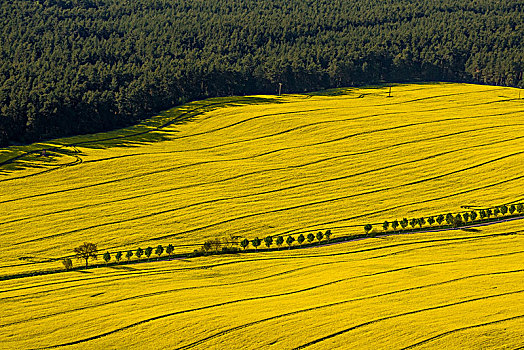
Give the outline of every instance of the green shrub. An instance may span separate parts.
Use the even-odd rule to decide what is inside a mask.
[[[62,262],[66,270],[71,270],[73,268],[73,264],[71,259],[69,258],[64,258],[63,257]]]

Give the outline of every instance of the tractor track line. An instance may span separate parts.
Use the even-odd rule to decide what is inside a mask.
[[[327,144],[342,141],[356,137],[375,133],[393,131],[400,129],[441,122],[459,119],[471,119],[476,117],[465,117],[463,118],[450,118],[439,120],[435,120],[423,122],[404,124],[386,128],[369,130],[350,134],[332,139],[299,146],[293,146],[286,149],[296,149]],[[228,142],[216,145],[184,150],[175,151],[180,153],[185,152],[200,151],[213,149],[250,142],[286,134],[290,132],[302,129],[307,126],[301,126],[275,133],[256,137],[247,139]],[[489,127],[485,127],[484,129],[498,128],[512,126],[522,126],[522,123],[515,124],[497,125]],[[515,112],[507,112],[503,113],[498,113],[490,116],[496,116],[517,113]],[[518,111],[519,113],[524,111]],[[488,117],[487,115],[482,117]]]
[[[204,229],[214,227],[222,224],[257,216],[271,214],[285,211],[298,209],[337,201],[391,190],[405,187],[430,181],[461,172],[473,169],[493,162],[524,153],[524,150],[513,154],[501,157],[469,167],[439,175],[424,179],[410,182],[405,184],[353,194],[345,196],[333,198],[282,208],[275,209],[257,213],[248,214],[241,216],[224,220],[196,228],[150,239],[146,241],[155,241],[170,238]],[[452,197],[466,193],[472,192],[506,183],[524,178],[524,175],[522,175],[487,185],[435,198],[432,198],[416,202],[408,203],[393,207],[340,220],[322,224],[327,224],[359,218],[408,206]],[[23,243],[14,243],[18,245]]]
[[[108,141],[127,139],[138,136],[161,130],[173,124],[182,120],[187,116],[201,109],[204,109],[218,105],[223,105],[228,103],[226,102],[218,102],[196,107],[182,113],[178,116],[159,126],[152,129],[146,130],[141,132],[131,133],[129,135],[112,137],[103,139],[91,140],[67,144],[63,144],[57,147],[46,148],[25,152],[19,155],[0,162],[0,168],[4,165],[12,163],[17,160],[21,159],[28,155],[40,153],[42,151],[56,151],[66,147],[76,147],[77,145],[97,143]],[[404,101],[393,104],[400,104],[422,100],[455,95],[460,95],[472,93],[477,93],[475,92],[470,92],[466,93],[461,93],[427,97],[425,98],[408,101]],[[375,107],[380,106],[387,106],[392,104],[388,104],[384,105],[375,105]],[[208,111],[202,111],[196,115],[203,113]],[[500,102],[499,100],[494,102]],[[373,105],[368,107],[374,107]]]
[[[174,273],[181,271],[186,271],[208,269],[226,266],[234,264],[264,261],[275,261],[299,259],[308,259],[348,255],[385,249],[424,243],[445,242],[449,243],[434,244],[420,247],[413,249],[424,249],[463,243],[501,236],[507,236],[505,232],[504,234],[482,235],[482,236],[436,239],[418,242],[407,242],[394,244],[385,246],[366,248],[354,251],[327,254],[307,255],[261,258],[246,259],[193,267],[147,271],[131,272],[127,273],[123,276],[119,275],[115,276],[96,276],[96,277],[62,281],[23,287],[0,291],[0,293],[3,293],[55,285],[59,284],[77,282],[86,282],[82,284],[51,289],[8,297],[2,297],[0,300],[12,299],[66,289],[84,286],[86,284],[93,285],[93,283],[105,283],[109,281],[121,280],[130,278]],[[457,260],[448,261],[451,263],[519,254],[523,253],[523,251],[518,251],[514,252],[497,254]],[[307,265],[297,269],[300,270],[325,265],[350,262],[356,259],[349,259],[344,261],[326,262]],[[397,252],[392,252],[377,257],[385,257],[399,253]],[[95,280],[105,279],[99,282],[92,282]],[[245,282],[239,281],[238,283],[244,283],[252,281],[248,280]],[[196,289],[201,287],[190,287]],[[371,257],[365,260],[376,258]],[[289,270],[290,273],[296,270]],[[386,270],[386,272],[391,272],[391,270]],[[382,271],[377,274],[382,274]],[[263,278],[270,278],[271,276]]]
[[[345,329],[330,334],[321,338],[316,339],[307,343],[294,348],[293,350],[297,350],[306,348],[313,345],[320,343],[324,341],[349,332],[355,329],[387,320],[409,315],[446,308],[464,304],[472,302],[485,300],[498,297],[518,294],[524,292],[524,290],[516,290],[518,291],[507,292],[503,293],[495,294],[464,300],[457,302],[440,305],[411,311],[388,316],[361,323]]]
[[[500,323],[518,319],[524,318],[524,314],[515,316],[484,323],[463,327],[450,330],[451,331],[444,332],[411,345],[401,348],[404,350],[411,349],[438,339],[449,335],[458,332],[462,331],[481,327]],[[516,349],[522,349],[523,347]]]
[[[439,200],[449,198],[460,195],[473,192],[500,185],[514,181],[519,180],[524,178],[524,175],[518,176],[487,185],[457,192],[452,194],[434,198],[403,204],[391,207],[384,209],[378,210],[355,216],[337,220],[315,224],[315,227],[319,226],[323,226],[346,221],[349,221],[354,219],[361,218],[386,212],[393,210],[410,206]],[[275,236],[288,234],[294,232],[294,231],[287,231],[283,233],[275,234]]]
[[[179,139],[205,135],[233,127],[251,121],[270,116],[284,116],[290,114],[295,114],[318,111],[347,109],[351,107],[336,107],[334,108],[323,108],[293,112],[275,113],[251,117],[228,125],[202,132],[176,137]],[[398,115],[399,111],[392,111],[394,112],[389,112],[365,115],[356,117],[345,118],[332,120],[325,120],[321,121],[297,126],[293,128],[285,130],[281,132],[286,133],[304,128],[326,124],[345,122],[371,118],[375,117],[391,115]],[[522,112],[522,110],[516,110],[518,111],[513,111],[488,115],[483,115],[464,117],[447,118],[423,123],[429,123],[458,120],[473,119],[518,113]],[[450,109],[456,110],[457,107],[451,107],[435,108],[424,110],[420,110],[413,112],[414,114],[439,111]],[[480,103],[481,104],[464,105],[457,108],[462,108],[488,104],[490,103]],[[263,137],[270,137],[274,135],[280,135],[281,133],[274,134],[260,136]],[[502,102],[498,100],[490,102],[491,103],[498,102]],[[256,139],[248,139],[252,141]]]
[[[48,349],[79,344],[98,339],[145,324],[161,319],[191,312],[206,310],[212,308],[235,304],[242,302],[267,299],[275,297],[291,295],[312,290],[341,282],[340,280],[330,282],[296,291],[294,291],[235,300],[184,310],[169,313],[142,320],[114,330],[93,336],[74,341],[45,347],[35,348],[36,349]],[[524,290],[519,290],[463,300],[461,301],[427,308],[415,310],[405,313],[393,315],[370,321],[357,325],[345,330],[337,332],[301,346],[295,349],[301,349],[360,327],[389,319],[442,308],[498,297],[523,293]]]
[[[357,301],[367,300],[387,296],[429,288],[478,277],[485,277],[495,275],[507,274],[511,273],[524,272],[524,270],[514,270],[510,271],[506,271],[487,273],[465,276],[449,280],[429,284],[425,285],[412,287],[383,293],[369,296],[357,297],[350,299],[331,303],[309,308],[299,310],[278,315],[255,321],[221,331],[207,337],[175,349],[176,350],[186,350],[198,345],[200,345],[208,341],[239,330],[252,326],[261,324],[261,323],[299,314],[345,304]]]
[[[268,191],[256,193],[252,193],[240,196],[218,199],[219,200],[229,200],[272,193],[302,187],[323,183],[337,181],[372,173],[379,171],[436,158],[465,150],[496,144],[523,138],[524,136],[519,137],[506,140],[492,142],[485,144],[471,146],[453,150],[430,155],[426,157],[416,159],[390,165],[361,172],[338,177],[329,179],[299,184]],[[171,188],[166,190],[156,191],[144,194],[92,204],[45,213],[36,214],[32,216],[0,222],[0,226],[6,224],[17,222],[21,222],[27,220],[55,214],[60,214],[77,210],[95,207],[113,203],[120,203],[124,201],[146,197],[158,194],[162,194],[183,189],[228,181],[232,178],[230,178],[220,180],[182,186]],[[317,164],[326,161],[353,156],[351,153],[338,156],[325,158],[302,164],[264,170],[264,173],[272,171],[285,170],[292,168],[298,168]],[[238,158],[232,160],[242,160],[247,158]],[[258,154],[253,157],[258,157]]]
[[[223,160],[214,160],[210,161],[200,162],[182,165],[170,168],[157,170],[118,179],[104,181],[97,183],[75,187],[67,189],[53,191],[26,196],[0,201],[1,204],[22,200],[35,198],[50,195],[64,193],[77,190],[112,184],[128,180],[135,180],[139,178],[189,167],[202,165],[207,163],[225,161]],[[373,149],[350,154],[347,156],[361,155],[389,149],[400,146],[433,140],[479,131],[483,131],[488,129],[514,126],[523,124],[502,125],[465,130],[442,135],[434,136],[427,138],[417,140],[413,140]],[[307,147],[319,144],[317,143],[300,146],[287,147],[262,153],[255,156],[262,156],[270,154],[294,149]],[[238,178],[267,171],[268,170],[263,170],[245,174],[241,174],[230,179]],[[285,168],[269,169],[272,170],[284,170]],[[317,160],[316,164],[323,160]],[[251,159],[248,157],[243,157],[246,159]],[[308,163],[313,164],[314,162]]]

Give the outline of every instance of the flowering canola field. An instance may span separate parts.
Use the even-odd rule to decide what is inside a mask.
[[[0,276],[59,267],[58,258],[71,255],[72,249],[85,241],[97,243],[102,252],[124,251],[140,247],[173,244],[176,252],[192,251],[209,238],[260,237],[314,232],[330,229],[334,237],[363,232],[363,224],[460,211],[463,205],[484,207],[523,201],[524,183],[524,102],[515,88],[442,83],[395,85],[389,98],[387,87],[352,88],[305,95],[232,97],[194,102],[173,109],[129,129],[0,149]],[[275,348],[517,348],[524,345],[524,259],[523,220],[516,220],[473,229],[383,237],[308,249],[252,253],[124,265],[5,280],[0,283],[0,349],[79,348]]]

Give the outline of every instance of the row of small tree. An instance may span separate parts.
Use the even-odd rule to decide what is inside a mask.
[[[245,250],[251,244],[257,251],[259,246],[263,243],[268,250],[274,243],[280,248],[285,242],[290,249],[295,241],[300,245],[301,245],[307,240],[310,245],[315,239],[320,243],[324,239],[327,241],[329,241],[332,235],[332,231],[328,229],[325,233],[321,231],[317,232],[316,234],[310,233],[305,236],[303,234],[299,234],[296,239],[293,235],[288,235],[284,240],[284,236],[278,236],[275,238],[272,236],[266,236],[262,241],[260,238],[256,237],[250,241],[245,237],[240,243],[241,247]]]
[[[390,222],[384,221],[382,225],[382,230],[387,232],[390,228],[394,231],[398,231],[399,227],[404,230],[410,226],[414,230],[418,225],[420,229],[426,224],[432,227],[442,226],[444,223],[449,226],[458,227],[469,223],[473,223],[479,219],[480,221],[501,215],[506,216],[509,212],[509,215],[520,214],[524,213],[524,204],[518,203],[519,204],[503,205],[486,209],[474,210],[456,214],[442,214],[435,216],[408,219],[397,220]],[[364,227],[366,234],[372,233],[373,227],[371,224],[366,224]]]
[[[329,229],[325,232],[320,231],[315,234],[310,233],[305,236],[301,234],[296,238],[290,234],[285,240],[283,236],[267,236],[262,240],[257,237],[250,241],[246,238],[240,241],[240,246],[245,250],[250,244],[257,250],[263,242],[268,249],[275,243],[280,248],[285,242],[290,248],[295,241],[301,246],[307,240],[310,244],[316,239],[319,243],[323,240],[329,241],[332,235]],[[103,260],[108,264],[113,258],[118,264],[124,257],[129,261],[134,257],[141,260],[144,256],[149,259],[154,253],[158,258],[163,254],[172,255],[174,251],[174,246],[170,244],[165,247],[159,244],[156,248],[148,247],[144,249],[140,248],[133,250],[129,250],[126,252],[119,251],[113,254],[107,251],[102,255]],[[222,241],[221,239],[217,238],[205,242],[202,247],[202,252],[196,255],[213,251],[227,253],[232,252],[236,252],[239,250],[234,246],[239,243]],[[87,242],[74,249],[76,259],[85,260],[85,265],[87,268],[89,259],[97,259],[99,254],[97,244]],[[67,270],[73,267],[72,259],[67,257],[61,260]]]
[[[159,245],[155,248],[149,246],[145,249],[139,248],[134,251],[129,249],[125,254],[125,258],[129,261],[134,255],[137,259],[141,259],[144,256],[149,259],[153,253],[159,257],[165,252],[168,255],[172,255],[174,251],[174,245],[170,244],[164,248],[162,245]],[[118,263],[124,255],[120,250],[119,252],[115,253],[114,258]],[[103,254],[103,258],[106,263],[111,260],[111,255],[108,251]]]
[[[172,255],[174,251],[174,247],[171,243],[165,247],[159,244],[156,248],[150,247],[144,248],[146,249],[139,248],[134,251],[129,249],[126,253],[119,251],[113,255],[114,261],[119,262],[124,256],[129,261],[134,255],[137,259],[141,259],[144,256],[149,259],[153,253],[159,258],[164,252],[169,255]],[[97,244],[93,243],[83,243],[81,246],[74,248],[75,257],[81,260],[85,260],[86,268],[88,265],[88,259],[98,259],[98,251]],[[72,269],[72,262],[70,258],[64,258],[62,261],[67,270]],[[110,252],[106,251],[102,256],[103,260],[107,263],[112,260],[112,256]]]

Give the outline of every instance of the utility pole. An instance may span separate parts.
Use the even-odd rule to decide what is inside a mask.
[[[390,85],[389,90],[388,97],[391,97],[391,87]]]
[[[278,94],[280,97],[281,93],[282,83],[279,83],[279,89]]]

